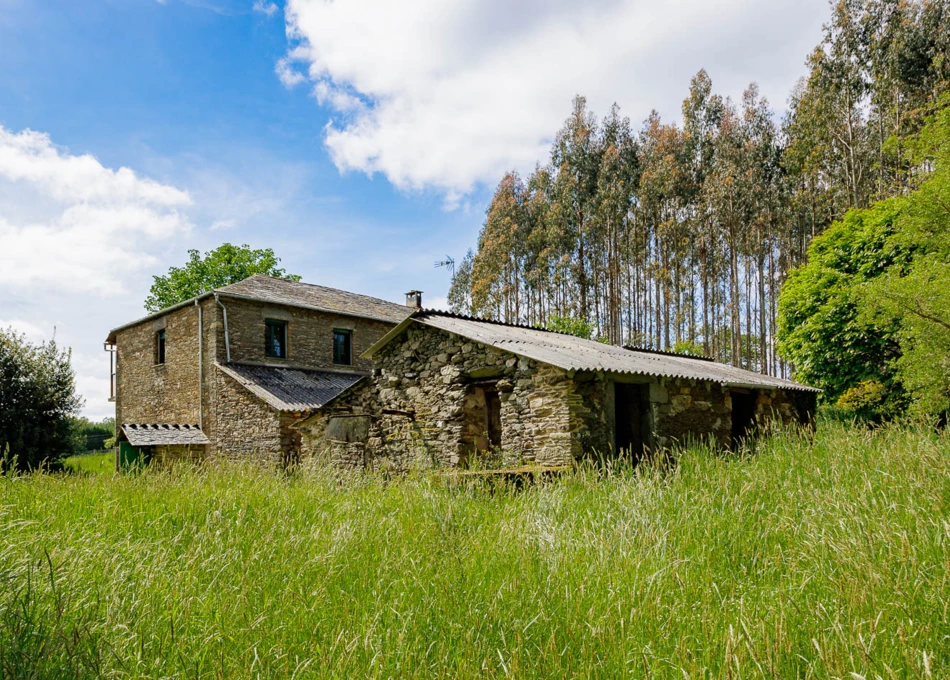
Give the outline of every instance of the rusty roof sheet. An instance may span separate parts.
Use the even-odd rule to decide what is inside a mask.
[[[783,379],[757,373],[701,358],[633,350],[537,328],[506,324],[441,312],[427,310],[412,317],[411,321],[440,329],[508,352],[567,370],[601,372],[710,381],[733,387],[772,388],[819,392],[820,390]],[[401,324],[366,353],[373,353],[407,324]]]
[[[134,446],[175,445],[206,445],[210,442],[198,425],[184,424],[141,424],[130,423],[122,424],[121,428],[129,442]]]
[[[293,412],[301,412],[320,408],[363,379],[366,374],[356,373],[347,373],[335,371],[231,362],[227,364],[215,364],[218,368],[272,407],[280,411]]]
[[[352,315],[394,323],[399,323],[411,313],[411,309],[403,305],[364,295],[308,283],[289,281],[264,275],[257,274],[236,283],[216,289],[219,294],[238,296],[275,304],[284,304],[311,308],[348,315]]]

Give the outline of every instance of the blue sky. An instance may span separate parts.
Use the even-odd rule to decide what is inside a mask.
[[[828,13],[824,0],[730,0],[647,2],[640,0],[592,0],[582,6],[563,0],[416,0],[399,4],[386,0],[97,0],[0,0],[0,325],[12,325],[38,340],[52,335],[72,349],[88,416],[109,416],[107,366],[101,343],[110,328],[140,316],[151,277],[184,260],[187,248],[210,249],[225,241],[275,248],[287,269],[311,281],[399,301],[405,289],[422,288],[430,305],[443,303],[450,277],[432,263],[447,254],[460,258],[474,244],[492,188],[508,167],[525,171],[546,158],[547,148],[575,93],[584,93],[601,116],[614,100],[636,122],[654,108],[675,119],[691,75],[705,66],[719,92],[736,97],[754,79],[780,112]]]

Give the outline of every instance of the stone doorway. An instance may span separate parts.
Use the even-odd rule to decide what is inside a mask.
[[[649,403],[648,393],[649,385],[641,384],[622,383],[616,382],[614,386],[614,395],[615,451],[618,457],[627,459],[635,463],[643,456],[646,441],[649,435],[647,418]]]
[[[464,416],[465,424],[463,445],[468,452],[483,461],[501,448],[502,439],[501,403],[496,381],[473,384],[465,401],[465,411]]]
[[[730,391],[732,406],[732,417],[731,440],[733,448],[739,447],[744,439],[751,435],[755,426],[755,409],[757,396],[754,390],[735,389]]]

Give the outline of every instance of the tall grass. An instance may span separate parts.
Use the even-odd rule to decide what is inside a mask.
[[[697,448],[683,451],[672,468],[652,467],[604,476],[588,470],[521,491],[450,484],[430,477],[392,481],[314,473],[285,477],[236,466],[122,476],[40,475],[0,478],[0,674],[18,677],[405,677],[509,675],[519,677],[948,677],[950,671],[950,440],[923,429],[852,430],[828,423],[811,441],[791,434],[770,439],[752,456],[721,458]]]

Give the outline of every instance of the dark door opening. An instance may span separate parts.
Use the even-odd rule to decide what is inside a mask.
[[[751,434],[754,429],[755,421],[755,413],[756,395],[754,391],[734,391],[730,393],[732,404],[732,430],[731,434],[732,444],[735,447],[739,446],[743,440]]]
[[[615,409],[615,449],[618,456],[636,462],[643,456],[645,440],[647,435],[645,424],[648,403],[647,394],[648,385],[642,384],[614,383]]]
[[[495,382],[473,385],[469,395],[466,400],[465,415],[465,427],[463,435],[463,448],[468,452],[484,458],[485,454],[501,449],[502,441],[501,401]]]
[[[485,410],[486,430],[489,448],[496,449],[501,448],[501,404],[497,390],[493,389],[485,389]]]

